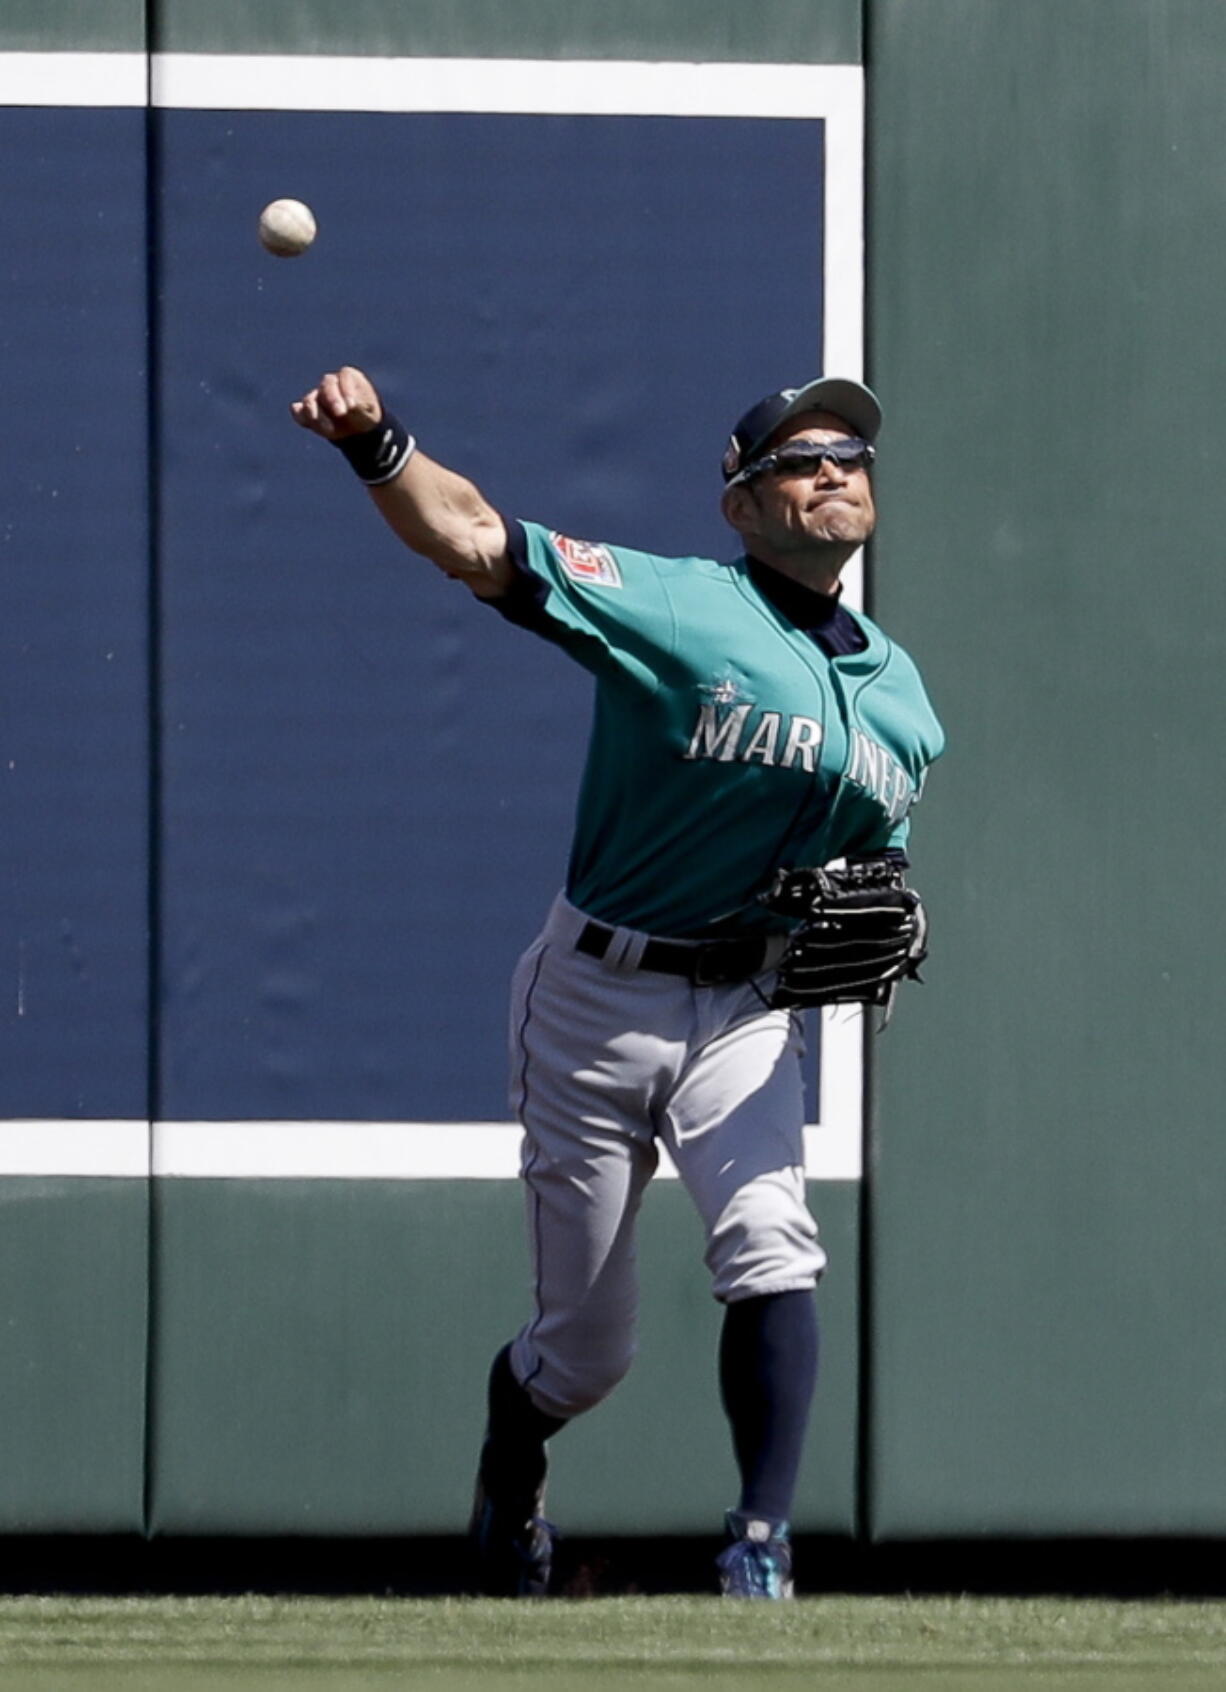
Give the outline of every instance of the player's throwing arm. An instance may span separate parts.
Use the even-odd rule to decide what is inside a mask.
[[[368,375],[355,367],[345,366],[322,377],[319,384],[290,406],[293,417],[304,428],[335,445],[367,488],[385,520],[404,543],[448,574],[465,582],[478,597],[495,597],[505,591],[513,574],[503,521],[472,482],[428,458],[399,419],[385,409]]]

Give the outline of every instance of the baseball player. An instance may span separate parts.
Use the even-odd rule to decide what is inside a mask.
[[[563,648],[595,677],[595,714],[567,881],[512,980],[510,1076],[521,1124],[536,1308],[492,1366],[473,1520],[483,1591],[519,1597],[546,1593],[554,1533],[543,1515],[548,1440],[612,1390],[632,1362],[636,1313],[634,1219],[664,1144],[703,1220],[713,1295],[724,1305],[719,1380],[742,1484],[718,1566],[723,1594],[772,1600],[792,1594],[789,1518],[816,1375],[818,1332],[814,1290],[826,1259],[805,1201],[800,1006],[840,1002],[885,1005],[925,952],[923,908],[903,877],[910,809],[944,740],[912,662],[871,620],[839,603],[839,573],[875,527],[870,468],[881,417],[876,397],[856,381],[829,378],[767,396],[738,421],[723,457],[722,511],[742,544],[732,561],[663,557],[572,537],[498,513],[472,483],[428,458],[359,369],[332,371],[291,408],[298,423],[340,447],[395,534],[504,617]]]

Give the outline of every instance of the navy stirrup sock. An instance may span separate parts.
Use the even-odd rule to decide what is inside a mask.
[[[488,1395],[488,1423],[481,1464],[482,1479],[489,1493],[515,1501],[517,1507],[522,1500],[525,1517],[532,1515],[536,1497],[545,1477],[547,1465],[545,1442],[565,1425],[565,1420],[549,1416],[538,1410],[514,1376],[509,1364],[509,1345],[498,1352],[490,1371]]]
[[[742,1480],[741,1513],[779,1523],[789,1520],[816,1379],[818,1355],[818,1322],[814,1294],[808,1289],[750,1297],[726,1306],[721,1336],[719,1364],[722,1401],[732,1429],[734,1449]]]

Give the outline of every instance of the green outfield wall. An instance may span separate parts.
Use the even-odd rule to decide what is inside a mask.
[[[158,48],[174,52],[377,54],[484,58],[605,59],[755,63],[859,63],[860,7],[852,0],[779,0],[764,13],[754,13],[728,0],[672,0],[662,7],[651,0],[626,0],[612,7],[595,0],[519,0],[511,5],[485,0],[359,0],[342,8],[324,0],[263,0],[259,5],[227,0],[206,7],[197,0],[164,0],[155,9]]]
[[[168,1180],[157,1185],[155,1218],[150,1530],[161,1534],[447,1534],[468,1520],[489,1358],[523,1319],[530,1293],[520,1192],[508,1181],[339,1182]],[[720,1316],[704,1285],[701,1232],[678,1182],[654,1186],[644,1207],[639,1251],[644,1296],[639,1357],[614,1398],[576,1424],[555,1447],[552,1494],[573,1533],[711,1532],[735,1493],[735,1474],[717,1401],[715,1361]],[[856,1188],[823,1182],[814,1197],[837,1268],[824,1291],[827,1385],[804,1476],[804,1528],[843,1535],[855,1528]]]
[[[343,6],[324,0],[7,0],[0,22],[0,51],[155,51],[230,54],[304,54],[486,58],[601,59],[752,63],[859,64],[862,12],[857,0],[778,0],[765,12],[755,13],[728,0],[673,0],[663,7],[652,0],[625,0],[615,7],[582,0],[354,0]]]
[[[146,1471],[146,1364],[149,1292],[148,1182],[11,1176],[0,1180],[0,1286],[3,1290],[3,1359],[0,1368],[0,1416],[6,1459],[0,1467],[0,1533],[133,1533],[142,1529]]]
[[[78,0],[8,0],[0,20],[0,52],[99,52],[110,51],[145,52],[147,45],[147,7],[144,0],[91,0],[87,5]]]
[[[951,741],[916,833],[916,878],[932,894],[932,978],[876,1051],[871,1243],[872,1523],[879,1537],[950,1533],[1220,1533],[1226,1525],[1224,1238],[1217,1219],[1226,1185],[1220,1026],[1226,1001],[1218,954],[1216,795],[1226,630],[1218,465],[1226,444],[1220,318],[1226,239],[1216,200],[1226,125],[1226,10],[1208,0],[1028,0],[1019,6],[963,0],[875,0],[870,11],[870,367],[891,416],[879,466],[883,521],[875,557],[875,605],[918,651]]]

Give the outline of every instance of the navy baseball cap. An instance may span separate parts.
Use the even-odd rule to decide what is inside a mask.
[[[853,379],[831,377],[818,379],[800,388],[783,390],[765,397],[743,415],[734,427],[722,461],[723,480],[729,481],[757,457],[776,430],[790,418],[807,411],[827,411],[843,419],[866,441],[873,443],[881,427],[882,417],[879,402],[868,388]]]

